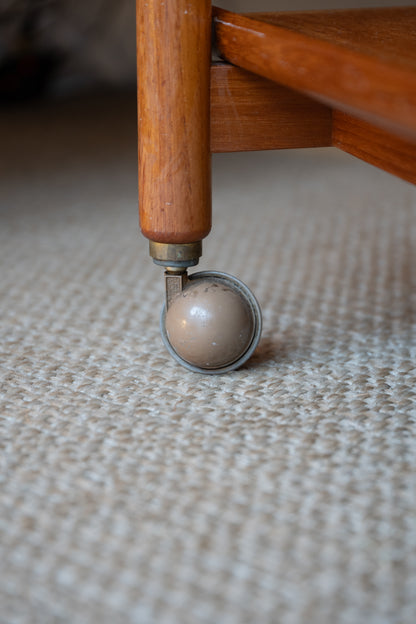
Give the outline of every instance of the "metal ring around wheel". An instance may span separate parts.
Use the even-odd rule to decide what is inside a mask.
[[[199,367],[187,361],[178,354],[170,342],[167,334],[165,321],[166,317],[166,305],[163,306],[160,319],[160,326],[163,343],[174,359],[190,371],[210,375],[226,373],[235,370],[243,365],[251,357],[259,342],[262,329],[262,317],[260,305],[251,290],[239,279],[226,273],[218,271],[202,271],[189,275],[189,281],[193,281],[212,278],[216,281],[225,282],[226,285],[239,292],[244,298],[250,309],[253,320],[253,331],[250,343],[243,353],[235,360],[223,366],[216,368],[207,368]]]

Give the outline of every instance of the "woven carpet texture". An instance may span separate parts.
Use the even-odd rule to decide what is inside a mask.
[[[265,313],[263,338],[252,360],[243,369],[220,377],[190,373],[169,358],[161,342],[158,325],[164,289],[162,271],[148,259],[147,242],[139,235],[137,214],[136,125],[134,96],[116,96],[56,102],[1,114],[0,330],[1,334],[0,376],[0,620],[1,624],[334,624],[413,624],[416,620],[416,480],[415,476],[416,358],[416,188],[332,149],[214,156],[214,228],[206,243],[200,269],[219,269],[237,275],[253,289]]]

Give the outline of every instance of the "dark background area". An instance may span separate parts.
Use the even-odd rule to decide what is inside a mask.
[[[30,101],[45,95],[56,97],[93,89],[123,89],[134,90],[136,81],[135,40],[135,0],[31,0],[0,0],[0,102],[7,105]],[[345,8],[361,6],[412,5],[412,1],[396,0],[320,0],[313,2],[302,0],[225,0],[214,3],[226,8],[237,11],[286,10]]]

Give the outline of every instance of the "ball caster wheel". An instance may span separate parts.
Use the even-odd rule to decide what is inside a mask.
[[[195,273],[189,276],[184,271],[172,272],[166,271],[167,291],[167,304],[162,308],[161,321],[161,330],[163,342],[174,359],[191,371],[207,374],[220,374],[234,370],[242,366],[252,355],[260,339],[262,324],[261,309],[253,294],[245,284],[236,278],[225,273],[214,271],[207,271]],[[172,284],[168,284],[169,278],[173,278]]]

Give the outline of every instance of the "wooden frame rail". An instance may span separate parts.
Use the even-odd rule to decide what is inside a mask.
[[[224,152],[330,146],[332,117],[330,108],[303,95],[276,83],[234,66],[224,63],[216,63],[211,66],[211,152]]]
[[[216,63],[211,66],[211,152],[225,152],[334,146],[416,185],[416,142],[405,140],[385,130],[351,115],[335,110],[299,93],[237,67],[224,63]]]

